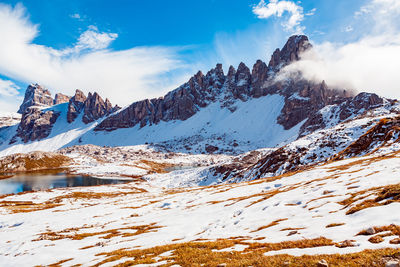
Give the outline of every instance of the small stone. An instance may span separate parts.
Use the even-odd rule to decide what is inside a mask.
[[[391,260],[385,263],[385,267],[398,267],[400,266],[399,261]]]
[[[298,233],[298,231],[294,230],[295,231],[290,231],[287,236],[290,236]]]
[[[389,241],[391,242],[388,243],[393,244],[400,244],[400,238],[396,238]]]
[[[223,264],[218,264],[217,267],[225,267],[228,265],[225,263],[221,263]]]
[[[326,260],[323,259],[317,263],[317,267],[328,267],[329,265]]]
[[[375,234],[376,232],[374,228],[373,227],[369,227],[369,228],[365,230],[366,234],[371,235]]]
[[[345,240],[343,241],[337,245],[337,247],[342,248],[350,247],[354,247],[356,245],[352,242],[354,242],[354,240]]]

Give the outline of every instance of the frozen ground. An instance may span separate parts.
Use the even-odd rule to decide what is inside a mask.
[[[398,195],[388,195],[382,199],[376,199],[388,185],[400,186],[400,158],[397,151],[384,155],[349,159],[327,164],[293,174],[241,183],[203,187],[180,188],[170,189],[161,187],[151,182],[133,182],[128,184],[54,190],[1,197],[0,206],[0,266],[19,266],[46,265],[65,260],[64,266],[79,264],[90,266],[106,260],[105,267],[131,260],[123,257],[117,259],[101,253],[115,251],[119,249],[141,249],[170,244],[183,243],[190,241],[209,242],[214,240],[241,237],[240,242],[221,251],[240,251],[244,253],[251,251],[250,243],[274,243],[321,238],[332,240],[332,244],[314,247],[283,249],[265,249],[265,255],[284,253],[295,255],[314,254],[346,253],[385,247],[399,247],[389,241],[399,237],[387,230],[378,232],[379,227],[400,224]],[[155,254],[153,260],[162,263],[174,263],[176,255],[172,251],[162,255]],[[370,227],[376,227],[377,232],[369,236],[356,234]],[[375,203],[353,213],[354,208],[367,201]],[[373,243],[367,240],[380,234],[380,243]],[[333,227],[326,227],[330,224],[337,224]]]

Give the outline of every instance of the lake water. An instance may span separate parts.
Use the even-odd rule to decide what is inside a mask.
[[[0,180],[0,194],[9,194],[22,192],[27,191],[35,191],[56,188],[74,187],[81,186],[90,186],[111,184],[115,184],[126,183],[128,180],[108,179],[102,179],[94,177],[86,176],[74,175],[70,175],[63,173],[50,174],[36,173],[30,173],[28,174],[21,174],[14,176],[10,178]]]

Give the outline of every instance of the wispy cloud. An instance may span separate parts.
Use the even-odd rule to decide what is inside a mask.
[[[253,12],[258,18],[263,19],[267,19],[273,16],[281,18],[286,12],[289,14],[288,18],[282,24],[285,30],[290,32],[301,33],[305,30],[304,26],[299,25],[304,19],[304,12],[302,7],[294,2],[290,1],[282,0],[270,0],[267,5],[264,0],[261,0],[257,5],[253,7]],[[307,15],[313,15],[315,11],[314,9],[312,12]]]
[[[80,20],[81,19],[81,15],[78,13],[73,13],[75,14],[71,14],[70,17],[75,19]]]
[[[302,60],[288,66],[282,74],[286,75],[300,70],[307,79],[319,81],[324,80],[330,85],[343,88],[354,89],[361,91],[373,92],[391,98],[400,98],[400,93],[399,89],[400,79],[399,73],[400,65],[400,22],[398,18],[400,14],[400,2],[397,0],[371,0],[366,5],[361,7],[357,13],[352,25],[364,25],[360,30],[364,35],[356,41],[344,44],[339,42],[326,42],[314,45],[314,50],[302,55]],[[352,30],[352,27],[346,30]],[[359,14],[363,14],[361,18]]]
[[[22,97],[19,96],[19,91],[21,88],[13,82],[9,80],[0,79],[0,109],[3,113],[5,111],[10,112],[14,112],[16,111],[15,107],[22,101]]]
[[[81,34],[78,40],[78,42],[76,46],[77,47],[81,49],[92,49],[96,50],[103,49],[109,47],[110,43],[115,40],[118,36],[118,34],[114,33],[110,33],[100,32],[96,26],[91,25],[88,30],[87,30]]]
[[[9,80],[6,80],[0,79],[0,95],[3,96],[15,96],[19,94],[18,90],[20,89],[22,89],[18,86],[13,82]]]
[[[159,95],[172,86],[183,82],[182,77],[186,78],[187,72],[193,72],[181,59],[179,47],[164,47],[160,46],[144,47],[135,47],[124,50],[115,51],[108,47],[118,36],[116,33],[102,32],[97,28],[92,26],[82,33],[74,46],[62,50],[58,50],[48,46],[35,44],[34,40],[39,33],[38,25],[31,23],[24,7],[20,3],[14,7],[0,3],[0,35],[3,39],[0,43],[0,73],[8,77],[25,83],[38,82],[55,91],[59,91],[71,95],[77,87],[86,90],[95,90],[105,97],[110,98],[112,102],[124,105],[136,100]]]

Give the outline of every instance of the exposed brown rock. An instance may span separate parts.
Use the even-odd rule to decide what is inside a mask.
[[[63,94],[62,93],[58,93],[55,95],[54,104],[54,105],[61,104],[61,103],[65,103],[69,102],[69,101],[71,97]]]
[[[364,110],[369,110],[383,104],[383,98],[381,98],[377,95],[372,93],[364,93],[364,92],[359,94],[352,99],[347,101],[341,108],[340,117],[341,120],[344,120],[348,118],[352,115],[363,109]]]
[[[348,147],[339,153],[335,155],[330,159],[335,160],[339,160],[350,157],[359,156],[372,151],[374,149],[379,149],[380,145],[384,145],[387,141],[391,139],[400,133],[400,116],[395,118],[386,118],[382,119],[375,125],[364,134],[362,135]]]
[[[82,120],[85,124],[92,122],[109,114],[112,112],[113,108],[109,100],[103,101],[103,99],[96,92],[92,94],[90,93],[89,92],[87,99],[85,100],[83,110],[84,108],[84,114]]]
[[[68,110],[67,115],[67,120],[69,123],[73,122],[82,110],[84,106],[84,103],[86,99],[86,97],[85,95],[81,90],[77,89],[74,96],[69,100]]]
[[[251,76],[252,80],[251,79],[252,89],[250,93],[252,96],[257,98],[262,96],[266,94],[265,90],[266,86],[267,88],[266,83],[269,77],[268,74],[269,69],[266,64],[262,61],[261,60],[257,60],[253,67]]]
[[[51,93],[45,88],[42,86],[38,84],[32,84],[27,87],[24,98],[23,102],[20,107],[18,111],[18,113],[23,114],[29,107],[36,106],[44,107],[53,105],[53,98],[51,97]]]
[[[276,69],[282,67],[300,59],[301,53],[313,47],[309,42],[308,37],[303,35],[295,35],[290,37],[285,45],[282,50],[278,49],[275,50],[272,56],[268,66]]]
[[[27,143],[29,141],[33,141],[42,139],[48,137],[50,133],[53,126],[60,114],[51,110],[44,111],[37,108],[31,107],[26,110],[21,119],[21,121],[18,127],[16,136],[14,136],[10,143],[15,142],[17,137],[21,138],[23,142]]]
[[[335,104],[343,102],[349,97],[348,92],[345,90],[330,89],[323,80],[319,85],[302,79],[295,79],[286,84],[284,93],[285,95],[285,104],[280,115],[277,120],[286,130],[291,128],[312,115],[323,107],[327,105]],[[319,120],[322,118],[313,118],[314,122]]]
[[[216,146],[210,145],[206,145],[205,148],[206,152],[209,153],[213,153],[217,151],[218,151],[219,148]]]
[[[134,103],[122,111],[109,117],[100,123],[95,129],[96,131],[105,130],[111,131],[120,128],[127,128],[132,127],[138,124],[142,127],[148,124],[150,125],[161,121],[178,120],[185,120],[192,116],[202,107],[206,106],[213,101],[215,101],[215,97],[219,94],[225,79],[221,64],[217,64],[215,68],[211,70],[205,75],[200,71],[195,75],[185,84],[161,98],[148,99]]]

